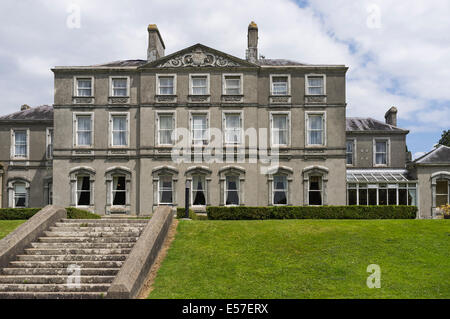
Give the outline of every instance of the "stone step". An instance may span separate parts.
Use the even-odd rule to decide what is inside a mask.
[[[0,284],[0,292],[69,292],[73,291],[78,292],[106,292],[110,286],[110,284],[81,284],[77,287],[72,286],[64,284]]]
[[[0,272],[4,275],[22,276],[45,276],[68,275],[67,268],[5,268]],[[120,268],[81,268],[80,272],[80,276],[115,276],[119,272]]]
[[[113,254],[109,255],[17,255],[17,261],[43,261],[41,262],[50,261],[69,261],[75,263],[79,261],[125,261],[128,255],[118,254]]]
[[[63,242],[65,243],[57,242],[35,242],[31,243],[31,247],[38,249],[130,249],[134,247],[135,242],[113,243],[91,243],[69,242]]]
[[[147,224],[149,220],[150,219],[62,219],[61,222],[68,223],[75,223],[100,224],[107,223],[105,224],[111,223],[115,223],[113,224],[119,223],[119,224],[123,223],[136,224]]]
[[[53,225],[55,225],[55,227],[79,227],[83,228],[92,227],[135,227],[144,228],[146,225],[146,223],[112,223],[108,222],[98,223],[81,223],[75,222],[71,223],[63,222],[57,222]]]
[[[0,284],[62,284],[67,284],[68,275],[30,275],[0,275]],[[114,280],[115,276],[80,276],[79,278],[81,283],[97,284],[102,283],[110,284]]]
[[[56,249],[50,248],[25,248],[25,253],[29,255],[93,255],[106,255],[110,254],[115,255],[119,254],[120,255],[124,254],[125,255],[129,254],[132,250],[128,248],[124,249],[111,248],[109,249],[96,249],[82,248],[84,249],[76,248],[54,248]]]
[[[40,237],[39,240],[40,242],[55,243],[135,243],[139,237]]]
[[[71,261],[13,261],[9,263],[11,268],[63,268],[67,269],[71,265],[76,265],[82,268],[120,268],[124,262],[122,261],[75,261],[77,262]]]
[[[102,299],[106,297],[106,292],[0,292],[0,299]]]
[[[44,231],[44,234],[48,237],[136,237],[140,236],[141,232],[137,231],[138,232],[116,232],[112,231],[106,232],[92,232],[88,230],[84,231],[71,232],[57,231]]]
[[[60,232],[87,232],[85,231],[94,232],[143,232],[141,231],[145,228],[144,227],[132,226],[119,226],[109,227],[111,226],[103,227],[74,227],[52,226],[51,228],[50,226],[50,231],[55,232],[53,231]]]

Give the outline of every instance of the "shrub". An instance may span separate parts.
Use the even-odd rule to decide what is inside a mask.
[[[40,208],[1,208],[0,211],[0,220],[26,220],[30,218],[40,210],[42,209]]]
[[[70,219],[100,219],[101,217],[100,215],[92,213],[92,212],[85,210],[80,209],[73,207],[68,207],[67,209],[66,207],[67,214],[67,218]]]
[[[30,218],[35,214],[43,208],[0,208],[0,220],[26,220]],[[87,211],[72,207],[66,208],[67,214],[67,218],[72,219],[98,219],[102,217],[98,215]]]
[[[207,216],[201,215],[196,214],[192,209],[189,209],[189,218],[191,218],[193,220],[207,220],[208,218]],[[185,218],[185,208],[179,207],[177,209],[177,217],[178,219],[183,218]]]
[[[312,206],[283,206],[261,207],[252,207],[238,206],[236,207],[207,207],[207,211],[208,219],[215,220],[252,220],[275,219],[415,219],[417,211],[417,206]]]
[[[444,219],[450,219],[450,204],[445,204],[447,205],[443,205],[439,207],[443,214]]]

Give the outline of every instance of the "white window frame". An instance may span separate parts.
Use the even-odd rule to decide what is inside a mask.
[[[73,96],[76,97],[94,97],[95,95],[94,88],[95,86],[94,81],[95,77],[93,76],[82,76],[78,75],[73,77]],[[78,95],[78,79],[91,79],[91,94],[90,96],[86,96]]]
[[[274,174],[271,182],[272,186],[272,205],[275,206],[287,206],[289,203],[289,180],[288,175],[284,174]],[[286,194],[286,204],[275,204],[275,191],[284,191]],[[275,189],[275,177],[279,177],[277,176],[281,176],[285,178],[286,180],[286,188],[281,190],[279,189]]]
[[[205,146],[209,144],[211,136],[210,135],[210,112],[208,111],[190,111],[189,114],[189,140],[190,146],[198,147],[201,146]],[[207,143],[205,144],[194,144],[193,141],[193,116],[196,115],[205,115],[206,117],[206,123],[207,139],[206,137]]]
[[[197,95],[201,96],[206,95],[210,95],[210,74],[206,73],[193,73],[189,74],[189,94],[192,95]],[[206,77],[206,94],[194,94],[193,89],[193,78],[195,77]]]
[[[172,146],[175,144],[175,140],[172,141],[172,144],[164,144],[160,143],[160,117],[163,116],[172,115],[173,129],[174,132],[176,137],[177,124],[176,126],[177,121],[176,112],[172,111],[156,111],[155,121],[156,121],[155,127],[156,131],[155,130],[156,143],[154,143],[158,146]]]
[[[310,96],[316,96],[314,95],[320,96],[325,95],[327,94],[326,87],[326,74],[316,74],[313,73],[309,74],[305,74],[305,95]],[[309,91],[309,85],[308,78],[311,77],[323,77],[323,94],[310,94]]]
[[[156,95],[161,95],[170,96],[177,95],[177,74],[156,74]],[[160,83],[159,79],[162,77],[173,77],[173,94],[161,94],[160,89]]]
[[[241,180],[240,175],[230,174],[226,174],[228,175],[225,175],[224,196],[224,206],[229,207],[235,207],[240,206],[242,202],[241,195]],[[235,177],[237,181],[237,186],[236,190],[232,190],[232,191],[237,193],[238,197],[238,204],[226,204],[227,200],[228,185],[227,180],[228,177]]]
[[[225,110],[227,111],[222,111],[222,127],[223,141],[224,145],[243,145],[244,143],[244,112],[241,110]],[[226,141],[226,116],[228,115],[239,115],[240,117],[240,142],[236,143],[230,143]]]
[[[93,185],[91,182],[91,177],[89,174],[85,174],[81,173],[76,175],[75,188],[75,207],[90,207],[92,202],[93,190]],[[89,192],[90,196],[89,199],[90,203],[87,205],[79,205],[78,202],[79,196],[79,192],[86,192],[88,191],[79,190],[78,187],[78,178],[81,177],[88,177],[89,179]]]
[[[13,196],[12,194],[13,200],[13,208],[28,208],[29,206],[29,190],[27,187],[27,183],[19,180],[13,183],[13,190],[12,188]],[[16,189],[15,191],[16,184],[23,184],[25,189],[25,206],[16,207]]]
[[[173,175],[167,174],[162,174],[158,176],[158,195],[157,199],[158,201],[158,205],[173,205],[174,203],[174,191],[175,193],[174,186],[174,180]],[[167,176],[171,178],[171,186],[172,198],[172,202],[170,203],[165,203],[161,202],[161,190],[162,192],[161,185],[161,178]]]
[[[109,91],[110,97],[121,97],[125,98],[130,96],[130,76],[109,76],[109,85],[110,89]],[[127,81],[127,85],[126,89],[127,91],[125,96],[118,96],[114,95],[113,84],[113,79],[126,79]]]
[[[52,127],[47,127],[46,130],[46,159],[53,159],[54,140],[54,128]],[[52,148],[52,152],[51,156],[49,153],[50,137],[50,131],[52,131],[53,132],[52,136],[52,144],[51,142]]]
[[[128,112],[109,112],[109,146],[112,148],[128,148],[130,144],[130,113]],[[126,117],[127,130],[126,133],[126,145],[114,145],[113,142],[113,117],[114,117],[117,116]]]
[[[306,140],[305,143],[306,147],[310,148],[319,147],[319,148],[326,147],[327,143],[327,133],[326,135],[327,130],[327,126],[326,111],[309,111],[305,112],[305,136]],[[322,138],[322,144],[309,144],[309,117],[312,115],[322,115],[323,126],[322,131],[323,131]]]
[[[74,112],[73,115],[73,144],[75,148],[92,148],[94,145],[94,134],[95,130],[94,126],[95,120],[95,116],[94,112]],[[78,145],[78,126],[77,128],[78,121],[77,117],[79,116],[91,116],[91,144],[89,145]]]
[[[222,74],[222,94],[225,95],[232,95],[230,96],[237,95],[243,95],[243,82],[244,80],[243,73],[224,73],[226,74]],[[238,77],[239,75],[240,79],[240,90],[239,94],[227,94],[226,91],[226,77],[230,77],[228,76]]]
[[[448,179],[442,178],[438,179],[440,178],[436,179],[436,187],[435,196],[436,200],[437,203],[437,195],[438,196],[447,196],[447,204],[450,204],[450,180]],[[438,189],[437,186],[438,182],[446,182],[447,184],[447,189],[446,193],[438,193],[437,190]],[[439,207],[437,204],[436,202],[436,206],[437,207]]]
[[[376,167],[387,167],[390,165],[391,147],[390,138],[388,137],[375,137],[377,138],[373,138],[373,166]],[[387,151],[386,158],[386,164],[377,164],[376,161],[376,144],[378,141],[382,141],[386,142],[386,153]]]
[[[12,161],[13,160],[28,160],[30,156],[30,129],[28,128],[22,128],[18,127],[16,128],[12,128],[11,131],[11,148],[10,152]],[[25,156],[16,156],[15,151],[15,131],[25,131],[26,135],[26,152]]]
[[[270,95],[279,96],[290,96],[291,94],[291,78],[290,74],[270,74]],[[273,78],[276,77],[287,77],[287,93],[285,94],[274,94],[274,88],[273,83],[274,85]]]
[[[273,112],[269,112],[269,117],[270,137],[270,146],[273,147],[289,147],[291,144],[291,112],[289,111],[271,111]],[[273,136],[274,138],[273,129],[273,119],[274,115],[287,115],[287,119],[288,123],[287,124],[287,144],[277,144],[273,143]]]
[[[207,192],[208,184],[207,179],[205,174],[194,174],[190,177],[192,177],[191,181],[190,194],[190,198],[191,206],[196,207],[206,207],[208,202],[208,190]],[[204,182],[204,187],[203,191],[205,198],[205,205],[194,205],[194,176],[196,176],[202,178]]]
[[[309,176],[308,181],[308,188],[307,186],[308,194],[308,206],[324,206],[324,191],[323,176],[321,175],[317,175],[313,174]],[[314,205],[310,204],[311,199],[310,196],[310,192],[319,192],[321,197],[321,205]],[[318,177],[320,181],[320,189],[318,190],[312,190],[310,189],[311,185],[311,177]]]
[[[357,156],[356,147],[356,138],[349,138],[347,139],[346,140],[346,166],[351,167],[356,166],[356,160]],[[350,154],[347,151],[347,142],[352,142],[353,144],[352,162],[353,163],[349,164],[347,162],[347,154]]]
[[[110,189],[111,203],[111,207],[122,207],[127,206],[128,189],[127,188],[127,176],[128,175],[124,174],[115,173],[111,175],[111,181],[110,185],[111,185]],[[115,191],[114,188],[114,178],[118,178],[119,177],[124,177],[125,189],[126,190],[121,190]],[[125,195],[125,203],[122,205],[115,205],[114,202],[114,193],[118,193],[116,192],[123,192]]]

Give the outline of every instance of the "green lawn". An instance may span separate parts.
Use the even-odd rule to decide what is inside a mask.
[[[14,230],[20,225],[26,221],[27,220],[0,220],[0,239],[4,238],[7,235]]]
[[[264,221],[180,221],[175,239],[157,275],[149,298],[450,298],[450,221],[446,220],[268,220]],[[369,275],[366,271],[368,264],[378,264],[381,268],[381,288],[369,289],[365,282]]]

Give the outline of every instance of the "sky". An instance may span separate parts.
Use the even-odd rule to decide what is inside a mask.
[[[306,63],[341,64],[348,65],[346,94],[347,102],[347,116],[370,117],[384,121],[384,114],[392,105],[398,108],[398,126],[410,130],[407,139],[408,149],[416,157],[432,149],[439,139],[443,130],[450,128],[450,1],[446,0],[353,0],[225,0],[221,1],[201,0],[120,0],[1,0],[0,8],[0,115],[16,112],[23,103],[32,106],[53,103],[53,74],[50,67],[73,65],[90,65],[125,59],[145,59],[147,46],[147,24],[157,24],[166,46],[166,55],[197,43],[201,43],[241,58],[245,57],[247,42],[247,28],[250,21],[255,21],[259,28],[259,53],[267,58],[284,58]]]

